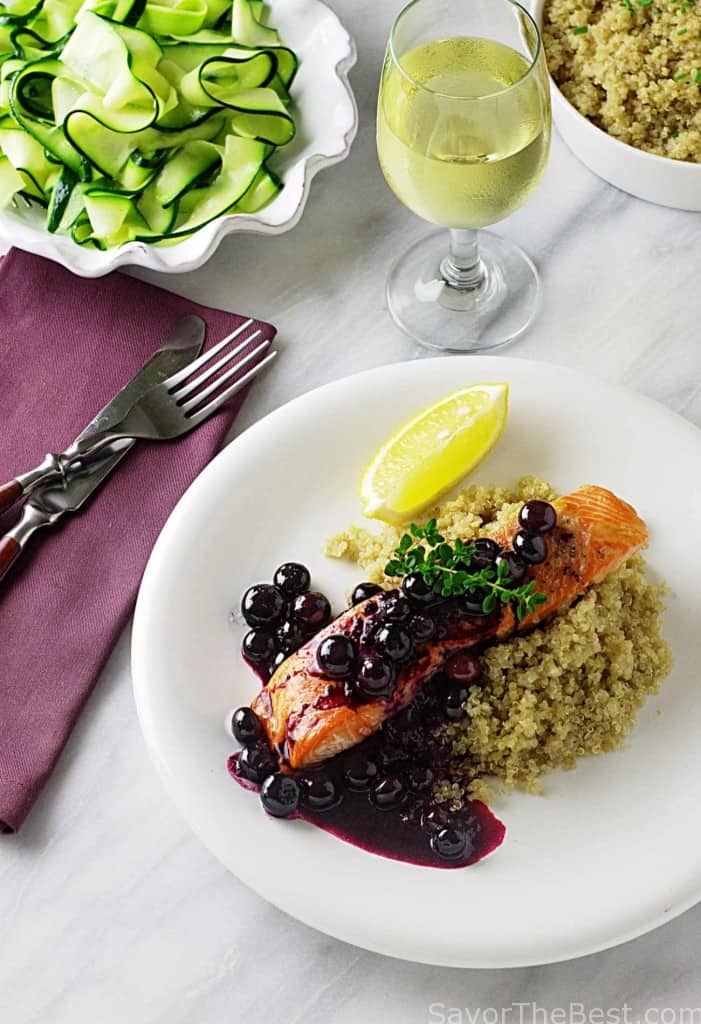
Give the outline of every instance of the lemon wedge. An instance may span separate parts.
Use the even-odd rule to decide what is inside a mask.
[[[426,408],[401,426],[377,452],[363,474],[360,485],[360,496],[365,516],[394,524],[410,521],[425,508],[436,501],[481,462],[501,436],[507,419],[509,386],[506,382],[471,385],[451,393]]]

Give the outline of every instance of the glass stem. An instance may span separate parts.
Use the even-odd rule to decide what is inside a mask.
[[[450,251],[441,264],[441,273],[449,286],[462,290],[474,290],[481,287],[485,281],[486,271],[479,254],[478,239],[478,231],[467,229],[450,229]]]

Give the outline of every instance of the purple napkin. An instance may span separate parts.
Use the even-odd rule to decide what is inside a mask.
[[[76,720],[114,644],[128,620],[151,548],[179,497],[217,451],[244,399],[242,394],[200,427],[174,443],[139,443],[79,515],[67,516],[59,527],[39,532],[0,586],[0,832],[19,830],[52,770]],[[118,273],[96,280],[79,279],[53,262],[12,249],[0,262],[0,484],[36,464],[47,451],[60,451],[149,358],[181,316],[197,312],[207,323],[207,345],[222,339],[244,318],[205,307]],[[257,321],[263,337],[273,340],[275,327]],[[16,517],[15,509],[0,519],[2,533]]]

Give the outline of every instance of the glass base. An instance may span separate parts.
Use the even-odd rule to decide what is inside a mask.
[[[537,271],[532,261],[517,245],[505,238],[486,231],[479,231],[479,253],[485,271],[482,283],[476,289],[457,288],[450,284],[441,271],[441,266],[449,253],[450,237],[448,230],[439,230],[420,240],[396,262],[389,275],[386,291],[388,308],[396,324],[418,343],[434,350],[460,352],[480,352],[509,344],[521,336],[534,320],[540,306],[541,286]]]

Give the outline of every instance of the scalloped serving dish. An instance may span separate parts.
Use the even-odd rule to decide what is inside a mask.
[[[344,159],[348,154],[358,126],[357,106],[347,75],[357,59],[354,40],[333,11],[320,0],[269,0],[270,22],[278,28],[283,42],[297,52],[301,66],[291,89],[298,131],[292,142],[274,155],[273,166],[284,182],[282,190],[267,207],[250,215],[230,214],[219,217],[182,241],[164,246],[133,242],[105,252],[77,245],[68,237],[49,234],[44,225],[45,212],[35,206],[25,210],[7,210],[0,213],[0,236],[12,245],[54,260],[80,276],[96,278],[122,266],[137,266],[168,273],[187,272],[204,264],[213,254],[224,237],[238,231],[276,235],[292,229],[302,216],[313,179],[317,172]]]

